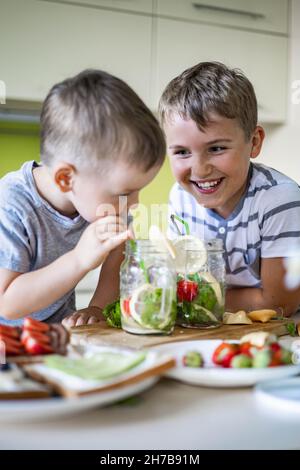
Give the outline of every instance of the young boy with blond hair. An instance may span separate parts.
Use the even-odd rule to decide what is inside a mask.
[[[288,316],[296,311],[300,303],[300,290],[288,291],[284,283],[283,258],[288,255],[289,248],[300,236],[300,191],[296,182],[279,172],[264,165],[252,162],[260,153],[265,134],[263,128],[257,124],[257,103],[253,86],[240,70],[227,68],[224,64],[214,62],[203,62],[185,71],[168,84],[160,100],[159,115],[165,132],[172,170],[177,181],[170,192],[170,211],[188,222],[192,233],[207,240],[214,238],[222,239],[225,252],[227,290],[226,297],[226,308],[231,311],[269,308],[276,309]],[[174,227],[170,225],[169,236],[175,237]]]
[[[130,87],[121,80],[105,72],[94,70],[87,70],[52,87],[44,102],[41,115],[41,164],[31,161],[24,164],[20,170],[8,174],[0,180],[0,323],[19,325],[25,316],[48,322],[60,321],[68,317],[68,326],[98,321],[103,307],[118,297],[118,268],[122,259],[123,243],[130,235],[127,225],[127,210],[138,201],[138,192],[152,180],[162,165],[165,155],[165,143],[163,134],[155,117]],[[76,313],[74,288],[87,272],[102,265],[99,283],[88,308]],[[119,207],[119,199],[127,198],[127,207],[125,211]]]

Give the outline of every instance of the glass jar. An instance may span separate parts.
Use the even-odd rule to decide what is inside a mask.
[[[187,246],[185,252],[185,271],[177,273],[177,322],[179,326],[194,328],[214,328],[221,325],[225,308],[225,264],[223,254],[224,253],[222,240],[218,239],[213,239],[205,243],[206,253],[201,252],[191,246]],[[203,259],[207,259],[203,264]]]
[[[158,247],[148,240],[139,240],[133,241],[131,240],[126,242],[125,258],[120,269],[120,293],[121,319],[122,327],[125,331],[136,334],[169,334],[173,331],[176,319],[176,272],[173,260],[168,253]]]

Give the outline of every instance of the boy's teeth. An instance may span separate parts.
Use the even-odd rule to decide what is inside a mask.
[[[199,188],[208,188],[216,186],[220,181],[221,180],[217,180],[213,181],[201,183],[197,182],[196,183]]]

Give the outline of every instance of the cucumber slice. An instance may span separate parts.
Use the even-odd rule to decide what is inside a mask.
[[[96,381],[111,378],[121,374],[135,367],[145,360],[146,355],[144,352],[140,352],[129,354],[124,354],[117,352],[101,352],[103,353],[98,353],[91,357],[77,359],[73,359],[57,355],[52,355],[46,358],[44,362],[49,368],[59,370],[69,375],[75,376],[83,379]]]

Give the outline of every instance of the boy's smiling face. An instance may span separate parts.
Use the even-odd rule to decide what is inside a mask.
[[[199,203],[207,208],[213,209],[225,219],[229,216],[237,204],[245,190],[250,162],[250,157],[255,158],[259,154],[264,136],[264,131],[258,125],[248,142],[246,140],[244,132],[235,119],[229,119],[212,113],[209,122],[202,132],[192,119],[184,119],[179,115],[174,113],[164,124],[164,128],[167,140],[167,146],[173,173],[176,179],[183,188],[194,196]]]

